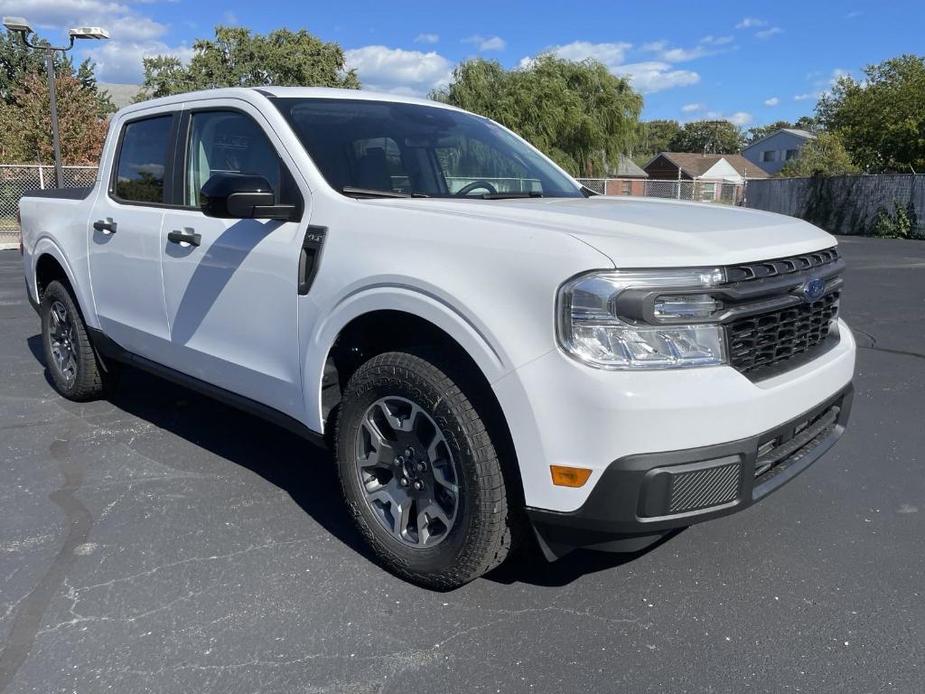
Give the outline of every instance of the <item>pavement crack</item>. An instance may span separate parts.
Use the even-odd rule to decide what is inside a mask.
[[[52,442],[51,451],[52,456],[62,461],[60,468],[63,478],[63,485],[48,497],[64,512],[66,533],[63,543],[50,567],[29,594],[18,606],[3,650],[0,654],[0,692],[5,691],[29,655],[51,600],[64,583],[70,569],[79,557],[74,551],[76,547],[87,542],[93,522],[92,514],[75,495],[83,482],[84,472],[78,464],[69,461],[67,452],[68,440],[59,440]]]
[[[854,332],[861,334],[870,340],[871,345],[862,345],[858,344],[858,349],[862,349],[892,354],[902,356],[906,356],[921,359],[925,359],[925,354],[907,350],[901,350],[883,347],[878,346],[878,339],[872,334],[854,327]]]

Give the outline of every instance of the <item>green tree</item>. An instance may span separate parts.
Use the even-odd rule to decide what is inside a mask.
[[[27,47],[18,33],[6,31],[0,35],[0,100],[8,104],[12,102],[15,90],[22,85],[29,76],[35,75],[46,78],[45,55],[43,51]],[[82,89],[94,95],[98,104],[98,112],[102,116],[116,111],[107,93],[98,90],[95,74],[95,65],[88,57],[75,69],[69,54],[57,52],[53,55],[56,78],[75,77],[79,82]],[[33,34],[31,42],[38,45],[47,45],[47,41]]]
[[[779,120],[766,125],[753,127],[748,129],[745,134],[746,144],[751,144],[765,137],[774,133],[783,128],[792,128],[796,126],[785,120]]]
[[[925,110],[922,106],[925,101],[925,57],[907,54],[865,68],[863,80],[859,81],[849,76],[840,77],[829,94],[823,95],[817,105],[817,114],[824,127],[839,134],[852,158],[863,169],[871,172],[925,170]]]
[[[640,122],[637,150],[639,157],[647,159],[663,151],[668,151],[669,144],[681,129],[679,122],[675,120],[654,120]]]
[[[815,139],[809,141],[802,149],[798,157],[787,162],[778,175],[784,177],[835,176],[858,173],[859,169],[853,162],[840,137],[837,133],[827,132],[820,132]]]
[[[144,78],[142,99],[210,88],[258,86],[315,86],[356,88],[360,86],[355,71],[346,69],[343,49],[338,44],[321,40],[304,30],[294,31],[279,29],[266,34],[256,34],[243,27],[216,26],[214,39],[199,39],[193,44],[194,54],[187,66],[174,56],[158,56],[144,59]]]
[[[625,78],[613,76],[603,64],[593,60],[571,61],[544,54],[522,68],[507,70],[494,60],[474,59],[457,65],[450,85],[431,94],[433,98],[488,117],[515,131],[575,175],[603,175],[609,162],[616,162],[621,154],[630,152],[637,136],[638,117],[642,107],[642,99]]]
[[[703,120],[686,123],[669,143],[669,151],[715,154],[726,154],[739,152],[744,144],[744,140],[741,131],[731,122],[723,120]]]
[[[0,161],[7,163],[49,163],[53,161],[53,155],[48,85],[44,74],[31,74],[25,76],[20,85],[12,89],[9,102],[0,102]],[[94,164],[98,161],[108,126],[107,118],[101,114],[98,95],[89,89],[74,75],[61,74],[56,81],[62,160],[68,164]]]
[[[783,128],[788,128],[804,130],[813,133],[817,132],[819,129],[817,120],[813,117],[809,116],[802,116],[792,123],[785,120],[779,120],[763,126],[758,126],[750,128],[746,131],[745,136],[746,144],[749,145]]]

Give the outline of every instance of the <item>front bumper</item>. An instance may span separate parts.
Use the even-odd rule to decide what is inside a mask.
[[[772,492],[804,470],[834,445],[844,432],[850,412],[853,390],[850,384],[835,395],[786,423],[759,434],[730,442],[674,451],[625,456],[609,464],[580,508],[567,513],[528,507],[527,511],[543,551],[550,560],[578,547],[615,551],[636,551],[654,542],[673,529],[743,510]]]

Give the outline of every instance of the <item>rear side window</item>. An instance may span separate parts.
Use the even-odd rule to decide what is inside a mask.
[[[170,114],[127,123],[123,130],[116,169],[116,177],[114,187],[114,195],[120,200],[143,203],[165,203],[165,176],[169,147],[169,137],[173,118]]]

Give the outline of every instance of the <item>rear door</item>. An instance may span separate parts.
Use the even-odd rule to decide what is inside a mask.
[[[165,210],[171,199],[171,163],[179,116],[168,111],[127,120],[122,126],[115,152],[108,169],[100,173],[109,178],[94,203],[88,231],[90,275],[94,304],[104,333],[130,351],[156,360],[160,347],[169,339],[161,277],[161,249],[160,236]]]
[[[166,212],[161,237],[162,272],[170,343],[165,359],[165,365],[296,417],[304,416],[298,334],[298,266],[304,233],[304,223],[248,219],[219,219],[207,217],[199,210],[199,190],[214,172],[238,172],[262,175],[272,186],[279,204],[293,204],[304,209],[304,197],[296,185],[280,142],[258,111],[238,101],[235,106],[194,107],[185,113],[180,126],[178,167],[182,166],[183,208]],[[194,234],[198,246],[179,240]]]

